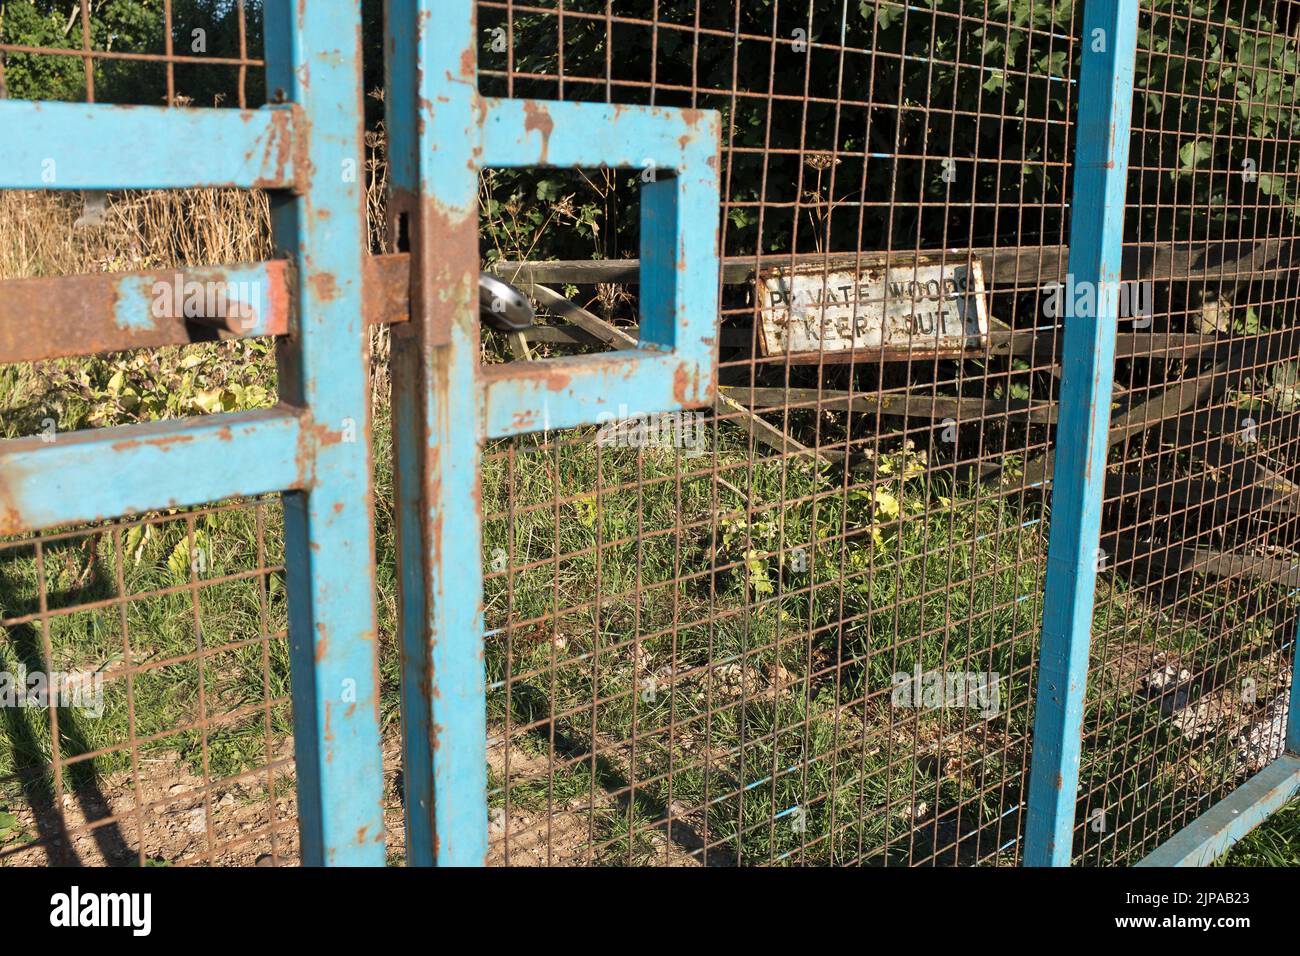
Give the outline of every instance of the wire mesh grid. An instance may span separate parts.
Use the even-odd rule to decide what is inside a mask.
[[[717,108],[724,114],[721,398],[713,410],[658,417],[623,408],[600,427],[491,444],[483,468],[491,862],[505,864],[674,863],[1014,864],[1019,863],[1045,559],[1060,316],[1043,305],[1054,283],[1064,282],[1080,11],[1070,0],[727,4],[664,0],[520,2],[479,3],[481,89],[489,94]],[[1295,18],[1290,3],[1263,11],[1227,1],[1195,15],[1152,0],[1142,10],[1126,253],[1137,264],[1139,312],[1122,319],[1076,847],[1081,862],[1128,862],[1155,846],[1279,752],[1296,612],[1292,531],[1297,349],[1289,331]],[[68,674],[98,707],[7,708],[0,757],[0,862],[283,862],[297,859],[278,504],[265,499],[0,542],[4,670]],[[605,169],[572,178],[488,173],[482,203],[487,259],[562,260],[518,272],[557,318],[521,340],[487,339],[486,361],[623,345],[637,323],[635,270],[590,261],[635,255],[635,182]],[[156,23],[103,25],[82,0],[46,43],[0,36],[0,95],[21,97],[34,65],[57,63],[69,99],[241,105],[262,102],[259,9],[238,2],[198,55],[191,6],[163,0]],[[810,289],[923,280],[965,274],[988,313],[980,333],[936,349],[915,335],[889,349],[798,348],[777,339],[770,279],[805,275]],[[381,584],[392,576],[380,515]],[[851,324],[874,300],[856,293]]]
[[[1028,473],[1046,454],[1054,407],[1056,324],[1042,318],[1037,293],[1064,273],[1076,17],[1072,3],[1036,4],[1026,17],[978,3],[891,4],[509,3],[479,3],[481,89],[486,93],[715,108],[723,113],[722,399],[709,413],[646,417],[624,408],[600,427],[495,444],[485,462],[491,861],[508,864],[1017,863],[1046,542],[1044,503]],[[990,324],[983,334],[939,348],[920,335],[877,349],[771,347],[770,275],[809,273],[824,292],[868,282],[904,283],[979,270]],[[559,287],[586,312],[578,324],[618,348],[635,317],[634,274],[575,263],[514,268],[514,275]],[[484,210],[509,218],[519,183],[493,179]],[[606,228],[595,254],[616,259],[628,249]],[[871,295],[860,293],[851,317],[869,312]],[[609,223],[609,191],[591,200]]]
[[[261,48],[259,3],[250,14],[245,0],[210,5],[192,0],[173,0],[105,7],[90,0],[75,0],[67,4],[10,8],[0,24],[0,97],[66,99],[109,102],[221,105],[225,99],[242,108],[250,103],[250,78],[254,81],[251,101],[257,106],[264,62],[248,53]]]
[[[1099,585],[1076,846],[1078,859],[1092,863],[1128,863],[1150,851],[1282,752],[1295,643],[1297,410],[1294,265],[1296,54],[1294,6],[1223,3],[1187,10],[1150,2],[1141,11],[1125,258],[1138,261],[1146,307],[1125,318],[1163,342],[1161,352],[1118,362],[1100,563],[1111,566]]]
[[[277,498],[234,501],[0,540],[0,718],[0,865],[90,865],[281,864],[298,862],[281,507]],[[262,100],[262,61],[247,54],[261,45],[260,9],[246,11],[244,1],[218,6],[168,1],[111,8],[81,0],[62,10],[8,8],[0,21],[0,97],[180,105],[245,105]],[[258,193],[193,189],[182,193],[131,192],[109,197],[16,193],[5,195],[6,278],[266,258],[269,240],[265,198]],[[223,388],[259,405],[275,399],[270,343],[253,341],[165,350],[157,354],[4,366],[4,436],[40,434],[54,442],[71,429],[219,410]],[[202,378],[192,370],[213,360],[226,372]],[[196,235],[194,220],[209,224]]]
[[[284,863],[297,857],[279,502],[258,499],[0,542],[0,627],[4,627],[4,732],[0,737],[0,804],[6,807],[0,865]]]

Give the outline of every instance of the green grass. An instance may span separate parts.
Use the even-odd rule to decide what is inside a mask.
[[[917,449],[896,443],[857,469],[846,492],[842,472],[801,460],[767,461],[752,452],[739,428],[710,426],[710,451],[692,459],[670,449],[600,448],[591,429],[489,449],[483,470],[489,735],[511,740],[511,777],[492,767],[489,804],[543,813],[553,805],[578,821],[594,862],[647,862],[657,859],[666,808],[709,841],[711,857],[746,861],[1007,863],[1020,827],[1041,600],[1046,515],[1035,499],[997,498],[956,480]],[[124,622],[137,663],[178,659],[134,678],[136,737],[155,737],[140,755],[176,760],[215,779],[258,767],[292,730],[289,706],[274,707],[269,745],[259,704],[290,694],[284,642],[248,640],[286,627],[282,574],[213,581],[257,567],[259,526],[253,509],[241,508],[200,515],[121,531],[126,621],[115,604],[51,618],[48,637],[60,670],[120,668]],[[1166,824],[1157,808],[1200,797],[1179,768],[1189,760],[1230,760],[1176,734],[1144,695],[1118,692],[1099,663],[1090,681],[1082,816],[1095,804],[1127,822],[1122,839],[1137,842]],[[377,566],[383,725],[392,734],[398,722],[395,559],[388,418],[382,410],[375,423]],[[1142,646],[1205,654],[1233,611],[1227,605],[1195,625],[1138,603],[1122,581],[1105,579],[1096,628]],[[0,812],[54,801],[47,711],[31,709],[0,714],[0,777],[18,776],[0,795]],[[61,756],[117,747],[64,775],[65,791],[129,771],[127,681],[110,679],[102,720],[60,711]],[[51,609],[108,600],[115,592],[114,533],[94,533],[46,546],[42,560]],[[965,711],[891,708],[892,676],[915,668],[998,673],[1001,708],[989,721]],[[40,572],[32,547],[0,552],[0,614],[9,617],[37,610]],[[43,668],[43,634],[30,623],[11,628],[0,646],[0,669]],[[204,553],[198,611],[206,654],[201,676],[196,659],[189,560],[191,540]],[[260,517],[266,563],[283,562],[279,505],[267,502]],[[1085,832],[1075,850],[1121,862],[1123,848]],[[204,734],[184,729],[202,714],[209,716],[250,711]]]
[[[631,756],[589,758],[592,731],[601,742],[638,741],[636,799],[602,816],[595,838],[610,859],[641,859],[650,849],[633,845],[637,823],[644,842],[667,801],[671,760],[671,800],[691,808],[712,804],[699,825],[746,859],[771,859],[794,853],[816,862],[906,857],[915,807],[960,806],[964,832],[997,828],[1003,801],[982,799],[977,783],[915,774],[891,734],[891,724],[923,737],[953,736],[972,720],[952,713],[888,715],[892,673],[920,667],[1000,672],[1004,713],[982,728],[996,737],[1023,738],[1039,565],[1013,556],[1042,553],[1040,522],[1025,530],[1017,512],[960,501],[960,491],[928,475],[915,452],[881,456],[863,488],[844,494],[838,477],[805,461],[748,463],[748,449],[724,429],[715,458],[681,458],[672,450],[601,449],[586,441],[489,458],[484,495],[487,547],[507,550],[512,567],[540,566],[488,578],[487,626],[540,619],[538,626],[511,630],[508,657],[500,637],[489,641],[490,721],[535,728],[518,736],[524,749],[546,756],[554,732],[558,760],[573,765],[548,784],[565,792],[626,791],[631,780]],[[984,779],[1003,780],[1023,756],[1014,748],[982,762]],[[542,810],[548,793],[531,781],[510,793],[511,804]],[[739,490],[753,502],[796,502],[746,519]],[[705,470],[715,459],[733,490],[690,472]],[[729,669],[749,684],[744,700],[721,675]],[[783,690],[772,692],[770,674],[788,674]],[[513,483],[515,517],[508,523],[507,497]],[[935,547],[948,539],[974,543],[964,548]],[[564,504],[518,514],[558,497]],[[708,772],[698,737],[709,742]],[[802,811],[801,831],[785,818]]]
[[[1235,845],[1217,864],[1222,866],[1277,867],[1294,867],[1300,859],[1300,799],[1286,805]]]

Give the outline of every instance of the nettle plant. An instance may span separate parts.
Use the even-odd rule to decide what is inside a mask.
[[[1225,0],[1187,5],[1173,0],[1149,0],[1144,6],[1137,70],[1139,81],[1135,103],[1136,131],[1131,149],[1134,164],[1143,166],[1140,185],[1143,197],[1161,196],[1159,209],[1151,202],[1140,227],[1145,235],[1186,240],[1264,236],[1300,211],[1300,194],[1293,177],[1298,157],[1291,133],[1300,67],[1300,51],[1268,2],[1238,20]],[[1160,169],[1168,170],[1163,188],[1158,182]]]

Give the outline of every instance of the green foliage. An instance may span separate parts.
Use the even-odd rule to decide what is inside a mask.
[[[61,432],[95,426],[143,422],[221,412],[268,407],[276,401],[276,371],[270,359],[270,343],[250,338],[238,342],[202,344],[150,352],[121,353],[0,368],[0,438],[34,435],[51,426]]]
[[[167,49],[163,26],[163,0],[97,0],[90,5],[89,39],[92,50],[162,55]],[[236,58],[239,54],[238,5],[224,0],[171,0],[173,53],[184,55]],[[0,4],[0,35],[6,42],[60,49],[82,49],[83,38],[78,4],[60,0],[3,0]],[[73,57],[9,53],[4,73],[10,98],[82,101],[86,91],[83,59]],[[94,64],[95,99],[106,102],[160,104],[167,90],[165,67],[155,62],[99,59]],[[180,65],[174,72],[178,94],[202,106],[234,99],[236,72],[227,68]],[[250,57],[261,58],[261,0],[247,0],[245,30]],[[257,105],[264,99],[261,70],[250,70],[248,75],[250,105]]]
[[[11,43],[65,49],[81,49],[83,38],[77,5],[49,0],[6,0],[0,7],[0,33]],[[85,89],[83,60],[73,57],[9,54],[6,61],[6,78],[9,94],[13,98],[69,100],[82,100]],[[150,34],[161,34],[157,28],[162,16],[162,0],[109,0],[95,4],[90,29],[91,48],[111,51],[140,49],[149,42]]]

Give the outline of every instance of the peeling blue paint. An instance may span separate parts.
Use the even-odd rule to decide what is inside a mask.
[[[643,412],[677,410],[709,403],[715,392],[719,286],[719,116],[716,112],[479,98],[476,91],[474,4],[468,0],[435,5],[429,0],[394,0],[389,4],[387,101],[392,189],[389,206],[412,219],[412,268],[424,271],[418,287],[440,292],[412,305],[412,327],[394,335],[394,417],[402,594],[403,718],[409,863],[475,866],[487,854],[486,713],[483,649],[481,518],[477,508],[483,439],[597,422],[605,411],[622,405]],[[642,168],[642,339],[637,350],[480,369],[476,286],[478,269],[477,174],[481,167],[573,166]]]
[[[0,136],[0,169],[4,170],[4,188],[25,189],[96,190],[202,187],[285,188],[292,186],[296,175],[294,113],[287,107],[271,106],[256,110],[213,108],[181,108],[0,100],[0,129],[22,130],[21,135]]]
[[[1118,318],[1117,281],[1120,275],[1137,34],[1138,0],[1089,0],[1084,12],[1082,37],[1101,29],[1110,40],[1101,53],[1084,43],[1079,91],[1068,273],[1099,290],[1095,317],[1076,317],[1063,328],[1062,366],[1040,656],[1024,854],[1025,865],[1067,865],[1071,862],[1079,773],[1084,699],[1087,678]]]

